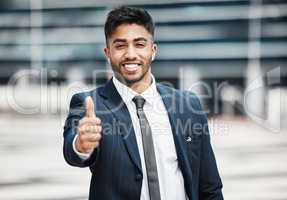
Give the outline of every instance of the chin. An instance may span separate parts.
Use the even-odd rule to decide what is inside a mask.
[[[129,85],[130,85],[140,82],[141,79],[125,79],[126,84]]]
[[[129,85],[130,85],[140,82],[142,79],[143,81],[143,76],[138,76],[140,77],[132,77],[134,78],[130,77],[124,77],[124,81]]]

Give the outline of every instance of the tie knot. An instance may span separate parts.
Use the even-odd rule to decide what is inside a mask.
[[[135,104],[137,109],[142,109],[144,105],[145,101],[145,100],[142,96],[138,95],[136,96],[132,99]]]

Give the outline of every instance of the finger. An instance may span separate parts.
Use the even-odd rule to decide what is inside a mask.
[[[92,134],[99,133],[100,134],[102,130],[102,127],[100,126],[87,126],[83,127],[83,130],[84,134]]]
[[[83,137],[85,137],[85,141],[91,143],[95,142],[99,142],[100,141],[102,137],[101,134],[97,133],[95,134],[84,135]]]
[[[94,103],[92,98],[90,97],[92,96],[88,96],[87,98],[86,96],[85,103],[86,117],[92,118],[97,116],[96,115],[94,111]]]
[[[80,126],[78,128],[78,132],[81,134],[93,134],[98,133],[100,134],[102,130],[102,126],[96,125],[86,125],[88,124]]]
[[[85,117],[80,120],[79,121],[79,126],[88,124],[89,125],[101,125],[101,121],[100,118],[97,117],[93,118]]]

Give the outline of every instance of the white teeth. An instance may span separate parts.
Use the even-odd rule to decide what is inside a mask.
[[[129,71],[135,71],[137,69],[138,65],[139,64],[124,64],[124,67]]]

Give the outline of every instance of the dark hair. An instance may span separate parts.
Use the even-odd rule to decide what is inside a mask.
[[[119,25],[127,23],[128,24],[136,24],[144,26],[147,31],[153,36],[154,36],[154,24],[152,18],[149,13],[145,10],[141,8],[140,8],[122,6],[117,8],[116,8],[108,13],[107,20],[106,19],[104,30],[105,28],[105,33],[106,41],[108,40]]]

